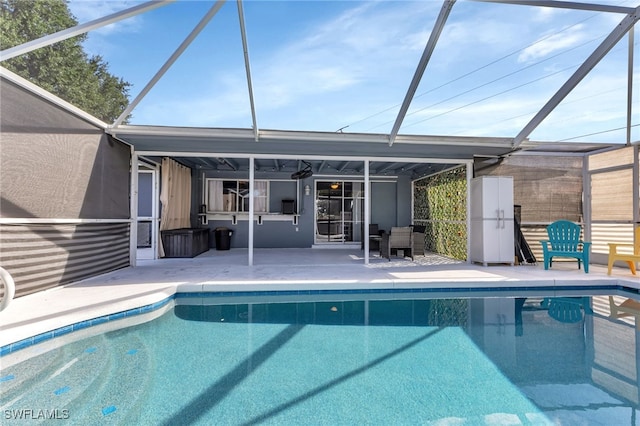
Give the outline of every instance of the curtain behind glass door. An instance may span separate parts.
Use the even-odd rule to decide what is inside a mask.
[[[324,182],[316,181],[316,224],[315,243],[334,243],[357,242],[361,241],[362,235],[363,203],[363,184],[359,182],[346,182],[342,181]]]

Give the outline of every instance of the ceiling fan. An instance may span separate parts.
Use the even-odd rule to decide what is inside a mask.
[[[313,175],[312,167],[311,164],[303,160],[302,162],[305,164],[305,168],[301,170],[297,171],[292,174],[291,175],[291,179],[298,180],[304,179],[309,177]]]

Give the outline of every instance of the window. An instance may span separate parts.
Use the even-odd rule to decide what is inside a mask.
[[[245,180],[237,180],[207,179],[205,201],[208,213],[225,212],[249,212],[249,181]],[[268,212],[269,198],[269,188],[268,181],[264,180],[254,180],[254,212]]]

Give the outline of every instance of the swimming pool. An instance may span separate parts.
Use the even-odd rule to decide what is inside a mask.
[[[229,298],[192,296],[172,298],[163,315],[152,321],[82,339],[3,369],[0,378],[3,423],[53,417],[75,424],[570,424],[635,424],[638,414],[638,331],[630,324],[601,315],[597,306],[608,303],[608,295],[585,296],[578,294],[559,298],[522,294],[517,297],[463,297],[457,294],[427,299],[424,294],[325,294],[317,296]],[[632,297],[616,295],[614,303]]]

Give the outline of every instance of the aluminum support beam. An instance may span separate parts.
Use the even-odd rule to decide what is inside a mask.
[[[521,5],[529,6],[544,7],[559,8],[591,11],[616,13],[629,14],[634,12],[634,8],[630,7],[617,6],[613,5],[598,4],[582,3],[566,1],[548,0],[473,0],[480,2],[495,3]]]
[[[633,214],[633,220],[636,226],[640,226],[640,145],[635,145],[632,149],[634,150],[633,157],[634,158],[632,168],[632,187],[636,188],[633,194],[632,202]]]
[[[203,157],[201,159],[204,164],[209,168],[215,169],[217,168],[217,164],[213,163],[209,158]]]
[[[116,127],[120,125],[124,120],[155,85],[166,72],[180,56],[197,36],[201,32],[220,9],[225,2],[225,0],[218,0],[207,13],[194,29],[171,56],[132,102],[127,107],[114,123],[113,126]]]
[[[239,168],[238,164],[236,162],[232,162],[232,161],[226,158],[224,158],[218,157],[217,160],[220,164],[222,164],[226,165],[232,169],[233,171],[237,171]]]
[[[377,172],[379,173],[384,172],[390,169],[395,169],[397,165],[397,163],[394,163],[392,162],[383,167],[378,169]]]
[[[585,155],[583,158],[582,174],[583,196],[583,201],[584,241],[591,241],[592,237],[591,233],[592,229],[592,187],[591,183],[592,175],[589,171],[589,164],[591,160],[591,155]]]
[[[414,163],[414,164],[406,166],[403,166],[401,170],[406,171],[412,170],[413,169],[421,164],[422,163]]]
[[[466,220],[467,238],[466,263],[471,264],[471,243],[472,245],[471,236],[471,180],[474,178],[473,161],[467,161],[466,164],[466,181],[467,185],[466,198]]]
[[[160,165],[155,165],[153,168],[153,174],[152,209],[152,230],[151,239],[152,237],[153,260],[158,260],[158,250],[160,235],[159,227],[160,223],[160,209],[159,205],[160,195],[160,186],[159,182],[160,174]]]
[[[629,146],[631,145],[632,112],[633,93],[634,59],[634,27],[632,27],[629,32],[628,45],[628,77],[627,90],[627,114],[626,145]]]
[[[238,14],[239,15],[240,27],[242,41],[244,57],[246,73],[248,89],[253,128],[255,141],[259,141],[259,130],[257,124],[256,112],[255,108],[251,74],[250,67],[250,62],[248,52],[248,48],[242,3],[242,0],[237,0]]]
[[[616,44],[635,24],[639,18],[640,6],[623,19],[618,25],[593,52],[564,84],[521,131],[513,140],[512,146],[515,150],[540,124],[558,105],[582,80]]]
[[[428,63],[437,43],[448,17],[456,0],[445,0],[442,7],[424,51],[404,99],[399,112],[389,136],[389,146],[392,146],[394,142],[408,110]]]
[[[343,172],[346,169],[350,162],[348,161],[346,161],[338,170],[339,172]]]
[[[129,246],[129,258],[130,266],[134,267],[137,266],[137,246],[138,214],[138,170],[139,172],[138,156],[133,146],[130,149],[131,154],[130,175],[130,224],[129,235],[130,239]]]
[[[174,2],[176,0],[161,0],[157,1],[149,1],[113,14],[79,25],[39,38],[5,50],[0,53],[0,62],[32,51],[73,37],[113,23],[157,8]]]

